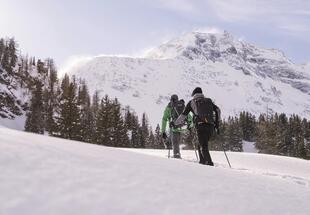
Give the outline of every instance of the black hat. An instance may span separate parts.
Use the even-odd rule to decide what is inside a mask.
[[[178,100],[178,96],[175,94],[174,93],[171,97],[170,101],[173,102],[177,102]]]
[[[193,90],[192,95],[193,96],[198,93],[202,93],[202,89],[199,87],[197,87]]]

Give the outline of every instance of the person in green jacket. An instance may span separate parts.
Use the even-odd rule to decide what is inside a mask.
[[[162,118],[162,122],[161,131],[163,139],[167,139],[168,137],[167,133],[166,132],[167,123],[169,122],[169,123],[177,119],[178,117],[183,111],[185,107],[185,103],[183,99],[179,100],[178,101],[178,97],[176,94],[172,95],[169,103],[166,107]],[[169,125],[170,129],[170,137],[169,137],[172,143],[173,149],[173,157],[176,158],[181,158],[180,149],[180,147],[181,135],[184,130],[183,128],[179,126],[176,128],[171,128]],[[191,115],[188,115],[187,118],[186,123],[187,121],[187,127],[192,127],[192,119]]]

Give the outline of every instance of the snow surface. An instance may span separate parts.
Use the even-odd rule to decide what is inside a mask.
[[[5,127],[18,130],[24,130],[24,126],[25,124],[26,118],[25,114],[21,116],[14,116],[16,117],[12,120],[13,119],[4,118],[0,118],[0,125],[4,126]]]
[[[255,142],[244,141],[243,139],[243,152],[255,153],[259,153],[257,152],[260,150],[256,149],[255,144]]]
[[[211,152],[217,167],[202,166],[197,163],[165,158],[167,151],[163,150],[119,149],[88,144],[27,133],[8,129],[0,126],[0,214],[67,214],[161,214],[287,214],[309,214],[310,208],[309,202],[310,196],[309,182],[310,178],[310,162],[299,159],[258,154],[236,153],[228,153],[233,169],[228,169],[223,152]],[[183,158],[190,161],[194,159],[194,151],[182,151]]]

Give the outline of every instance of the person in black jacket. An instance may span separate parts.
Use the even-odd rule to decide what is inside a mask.
[[[207,165],[214,166],[214,164],[211,158],[208,147],[208,142],[215,129],[219,134],[219,129],[220,109],[210,100],[212,99],[205,98],[200,87],[196,87],[192,94],[193,99],[187,103],[186,107],[182,113],[175,121],[170,124],[171,127],[176,127],[179,125],[183,124],[184,121],[189,113],[192,112],[194,116],[194,121],[197,132],[198,139],[199,143],[198,149],[199,155],[199,163]],[[210,103],[209,107],[213,110],[209,110],[212,114],[212,119],[215,112],[215,119],[209,120],[199,118],[199,109],[197,106],[197,101],[202,99],[207,99]]]

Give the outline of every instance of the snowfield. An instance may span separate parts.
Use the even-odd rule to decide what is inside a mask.
[[[166,159],[167,150],[159,150],[119,149],[88,144],[22,132],[0,127],[0,214],[93,214],[231,214],[309,214],[310,210],[310,162],[300,159],[249,153],[228,153],[233,169],[228,168],[223,152],[212,152],[213,159],[217,167],[203,166],[193,162],[195,158],[194,151],[181,151],[185,160]]]

